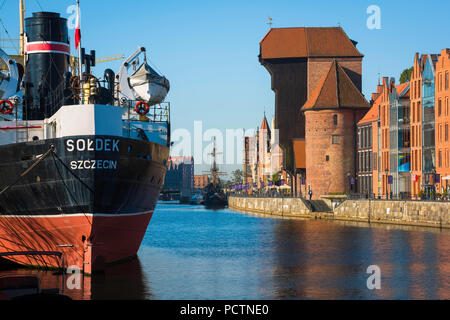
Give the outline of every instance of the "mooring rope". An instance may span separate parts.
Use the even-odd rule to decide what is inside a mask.
[[[0,192],[0,196],[6,192],[9,189],[15,185],[25,176],[30,172],[40,163],[49,155],[53,152],[55,148],[54,145],[51,145],[50,149],[44,154],[32,165],[19,176],[14,183],[11,184],[6,187],[1,191]]]

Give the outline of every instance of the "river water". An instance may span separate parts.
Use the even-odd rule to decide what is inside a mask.
[[[80,289],[69,289],[61,284],[68,280],[50,271],[10,270],[0,272],[0,274],[21,273],[38,273],[41,277],[45,288],[63,288],[65,294],[75,299],[228,299],[236,300],[258,299],[450,299],[450,232],[436,229],[330,222],[318,220],[285,220],[238,213],[230,210],[211,211],[199,206],[159,203],[139,251],[137,259],[109,268],[104,275],[84,277]],[[373,264],[380,268],[381,289],[370,290],[367,285],[368,277],[367,268]]]

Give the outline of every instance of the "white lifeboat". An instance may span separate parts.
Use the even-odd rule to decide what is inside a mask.
[[[130,56],[123,64],[117,76],[119,80],[119,84],[118,91],[120,98],[133,101],[137,100],[145,102],[150,106],[158,104],[164,101],[170,89],[170,84],[168,79],[158,73],[147,63],[146,54],[146,48],[140,47],[137,51]]]

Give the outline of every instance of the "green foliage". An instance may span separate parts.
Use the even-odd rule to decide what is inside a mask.
[[[232,171],[232,177],[231,181],[235,184],[242,184],[243,182],[243,171],[239,169]]]
[[[412,72],[413,72],[414,68],[415,67],[410,67],[412,68],[406,69],[401,73],[400,78],[400,84],[402,84],[410,81]]]
[[[280,184],[281,179],[280,178],[279,172],[275,173],[272,176],[272,181],[275,185],[279,186]]]
[[[422,199],[424,199],[425,194],[423,190],[420,190],[419,194],[417,195]]]

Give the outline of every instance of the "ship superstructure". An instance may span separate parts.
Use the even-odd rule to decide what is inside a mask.
[[[80,57],[84,71],[80,74],[70,68],[70,46],[66,20],[56,13],[39,12],[24,20],[24,66],[17,62],[0,49],[0,169],[0,255],[21,264],[62,268],[77,266],[86,273],[92,273],[110,263],[129,258],[136,255],[154,210],[159,193],[163,185],[170,145],[170,105],[164,101],[170,88],[168,80],[148,65],[145,48],[141,47],[125,61],[117,75],[110,69],[105,70],[103,78],[99,79],[91,73],[91,67],[95,66],[95,52],[85,53],[84,48]],[[61,255],[40,255],[35,252],[57,252]],[[13,252],[22,253],[14,257]]]

